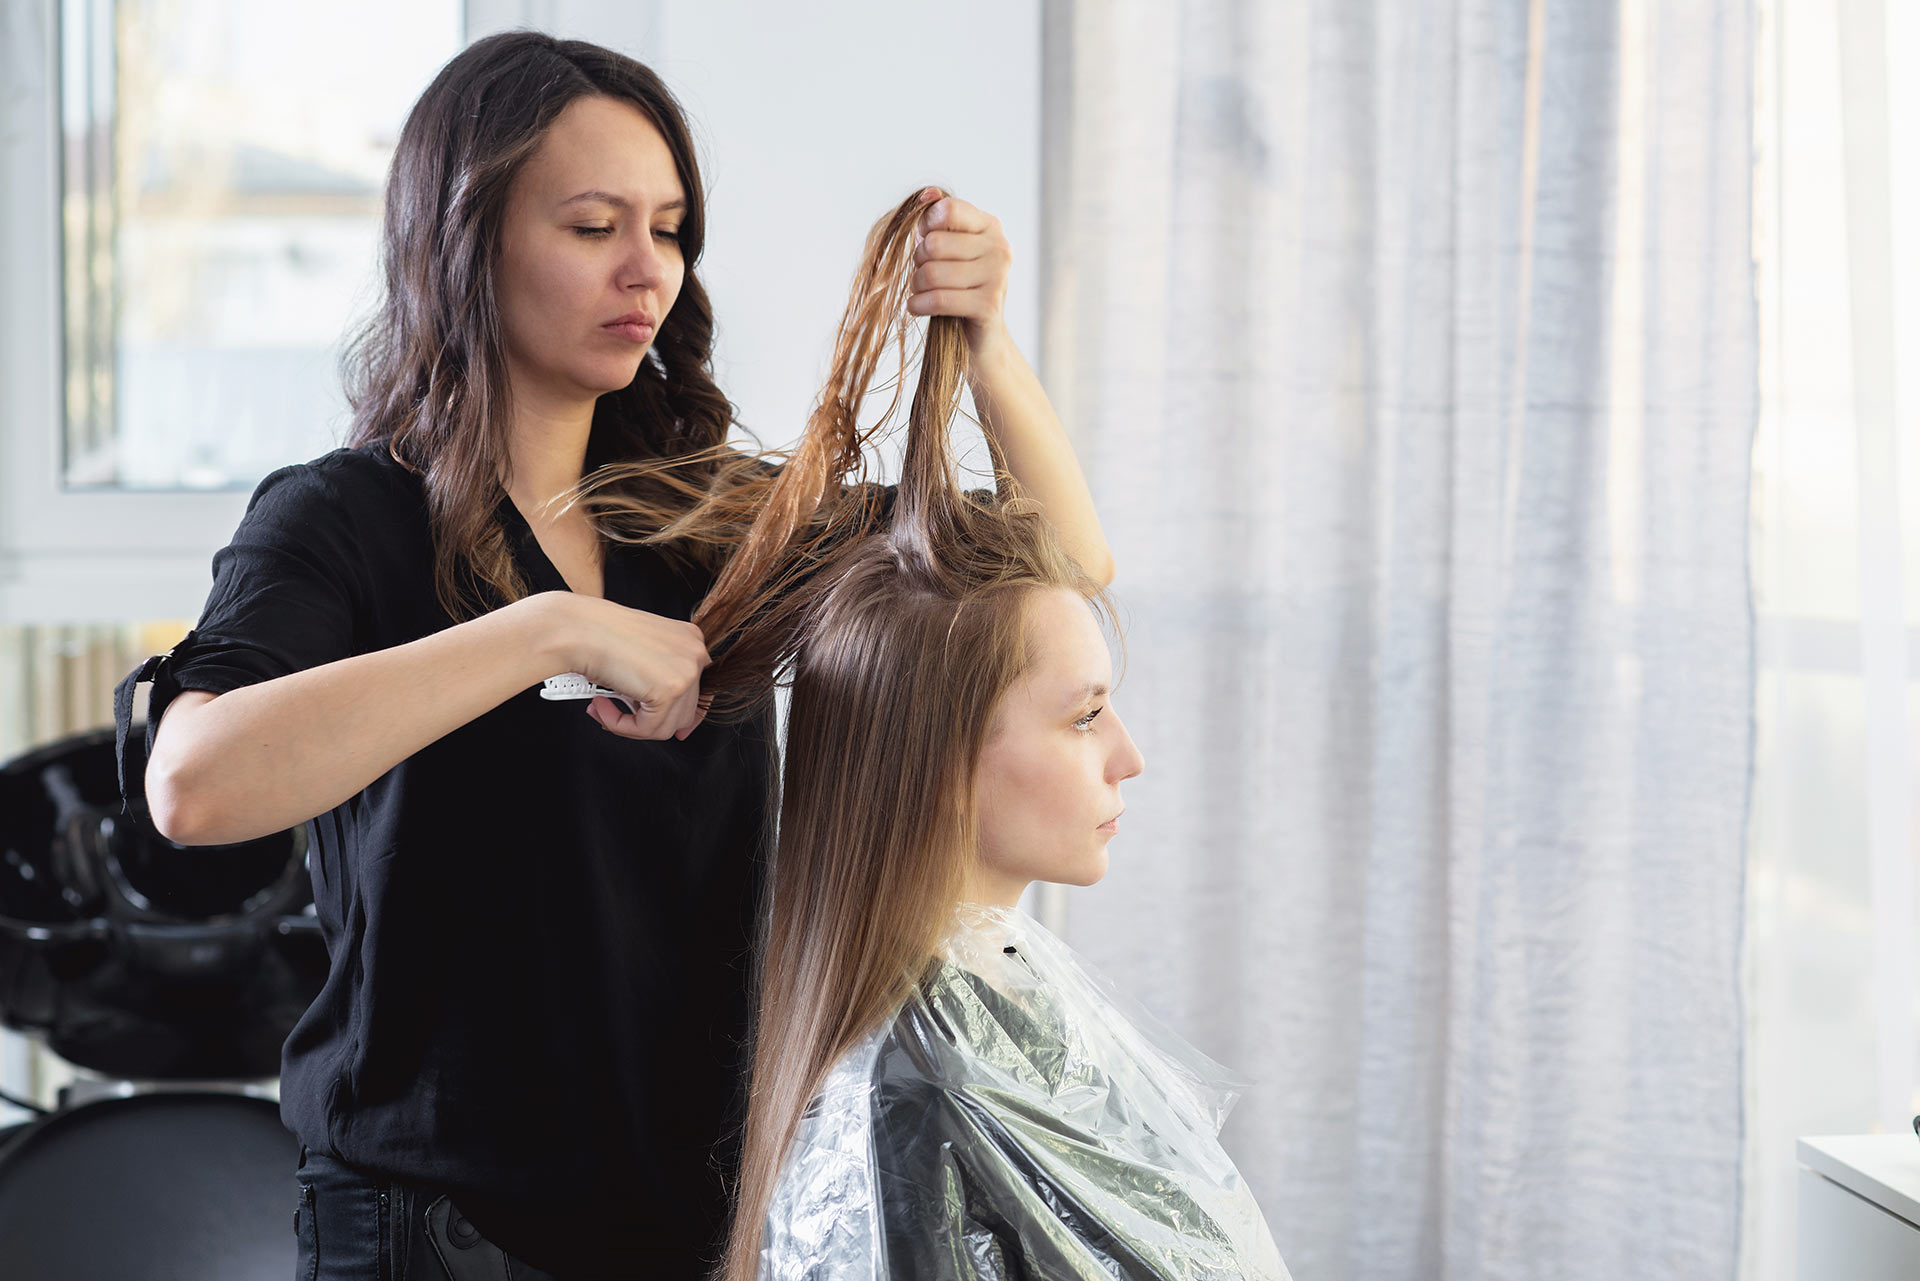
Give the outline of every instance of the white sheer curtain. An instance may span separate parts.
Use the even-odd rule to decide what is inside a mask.
[[[1914,735],[1920,730],[1914,626],[1920,622],[1920,90],[1909,73],[1920,61],[1920,10],[1886,0],[1770,0],[1762,6],[1755,243],[1760,285],[1763,409],[1755,462],[1755,581],[1759,631],[1758,725],[1749,927],[1749,1208],[1744,1254],[1749,1281],[1789,1281],[1796,1255],[1794,1138],[1803,1135],[1904,1131],[1920,1105],[1920,956]]]
[[[1147,757],[1106,882],[1068,900],[1068,936],[1207,1049],[1257,1082],[1227,1132],[1296,1275],[1306,1278],[1726,1278],[1736,1271],[1742,1136],[1740,954],[1753,705],[1753,628],[1748,587],[1749,472],[1758,394],[1750,225],[1753,37],[1748,5],[1730,0],[1622,0],[1616,3],[1135,1],[1049,7],[1050,139],[1046,375],[1079,444],[1116,550],[1131,660],[1117,699]]]

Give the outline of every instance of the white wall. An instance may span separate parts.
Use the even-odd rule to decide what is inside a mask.
[[[535,19],[544,29],[609,45],[648,63],[670,84],[692,118],[711,199],[706,256],[700,267],[717,319],[719,384],[740,408],[741,421],[771,447],[796,438],[830,357],[832,340],[867,230],[878,217],[919,186],[938,183],[1000,218],[1013,247],[1015,271],[1007,314],[1014,339],[1037,365],[1040,208],[1040,6],[1037,0],[984,0],[964,8],[898,0],[845,0],[816,6],[671,0],[639,5],[601,0],[534,0]]]

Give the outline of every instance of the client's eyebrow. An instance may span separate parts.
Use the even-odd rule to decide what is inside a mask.
[[[1104,682],[1092,681],[1076,690],[1069,701],[1070,705],[1077,706],[1093,699],[1106,696],[1109,692],[1108,686]]]
[[[632,208],[632,202],[621,196],[602,190],[591,190],[577,194],[562,201],[560,208],[579,203],[600,203],[624,210]],[[687,203],[683,197],[656,206],[655,212],[684,211]]]

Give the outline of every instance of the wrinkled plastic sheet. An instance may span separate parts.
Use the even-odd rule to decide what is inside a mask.
[[[759,1271],[760,1281],[1012,1281],[1017,1278],[1286,1281],[1289,1276],[1258,1207],[1217,1136],[1244,1084],[1119,994],[1051,933],[1019,911],[968,904],[959,908],[939,966],[893,1019],[837,1063],[799,1127],[770,1205]]]

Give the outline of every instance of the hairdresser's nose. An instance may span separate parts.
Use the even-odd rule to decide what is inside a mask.
[[[1145,760],[1110,702],[1107,711],[1113,718],[1114,728],[1118,731],[1117,738],[1109,757],[1107,772],[1108,780],[1114,784],[1137,776],[1143,772]]]
[[[617,283],[623,291],[658,289],[665,280],[667,267],[662,247],[649,229],[643,229],[639,235],[628,242],[629,247],[618,268]]]

